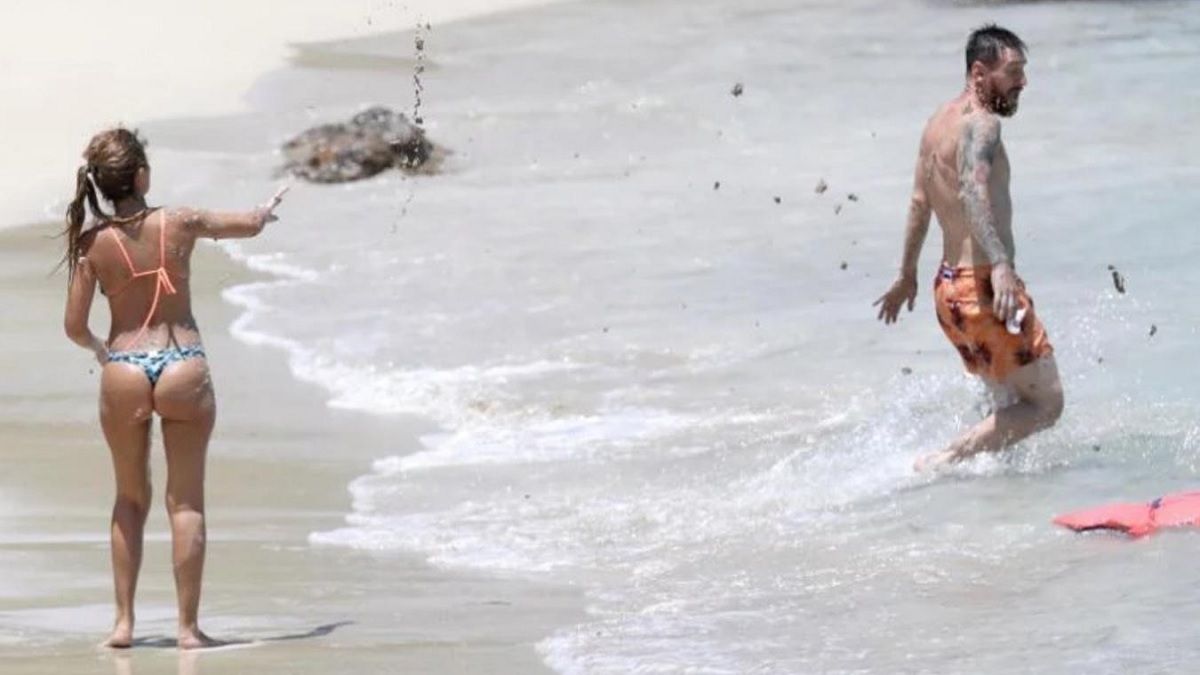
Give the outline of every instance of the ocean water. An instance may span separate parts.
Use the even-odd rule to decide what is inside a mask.
[[[537,646],[549,666],[563,673],[1183,672],[1200,654],[1194,631],[1200,536],[1180,531],[1133,543],[1109,536],[1075,536],[1049,524],[1057,512],[1111,500],[1148,499],[1200,480],[1200,400],[1196,386],[1198,206],[1200,7],[1191,2],[1096,2],[995,5],[914,2],[588,0],[425,30],[422,112],[430,137],[453,151],[442,175],[406,178],[395,172],[346,186],[297,186],[265,236],[223,246],[272,279],[229,289],[225,298],[246,310],[232,328],[239,339],[285,349],[295,377],[326,387],[330,405],[382,416],[418,415],[441,430],[417,440],[398,436],[349,487],[353,505],[343,528],[312,533],[310,545],[418,552],[437,565],[572,584],[585,591],[589,620],[549,633]],[[1057,350],[1068,402],[1062,423],[1004,457],[978,460],[937,481],[912,475],[911,462],[980,418],[988,405],[940,334],[929,299],[941,237],[929,235],[917,310],[890,328],[876,322],[871,304],[895,275],[918,132],[935,105],[960,91],[964,36],[984,20],[999,20],[1030,43],[1029,88],[1004,133],[1012,163],[1018,262]],[[402,34],[311,47],[302,65],[266,75],[248,95],[256,113],[232,118],[147,123],[160,200],[231,207],[263,200],[273,189],[274,146],[309,124],[345,118],[367,103],[413,107],[414,35]],[[1115,291],[1108,265],[1127,277],[1127,293]]]

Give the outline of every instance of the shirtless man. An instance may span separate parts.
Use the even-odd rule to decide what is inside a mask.
[[[953,441],[947,448],[921,457],[914,465],[918,471],[956,462],[981,452],[997,451],[1053,425],[1062,414],[1063,396],[1053,350],[1021,280],[1015,274],[1008,158],[1000,137],[1000,117],[1010,117],[1017,111],[1019,96],[1025,85],[1025,45],[1014,33],[990,24],[971,33],[966,49],[966,87],[959,96],[940,107],[929,120],[922,134],[907,222],[900,276],[875,304],[880,307],[878,317],[888,324],[895,323],[904,304],[912,311],[917,291],[917,265],[932,211],[943,229],[943,259],[934,282],[935,309],[941,327],[962,358],[967,371],[983,378],[995,400],[994,413]]]

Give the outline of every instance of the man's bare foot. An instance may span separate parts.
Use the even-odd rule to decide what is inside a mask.
[[[101,643],[101,647],[117,649],[126,649],[132,647],[133,635],[133,621],[118,620],[113,630],[108,639]]]
[[[939,470],[958,460],[956,453],[949,450],[944,450],[927,454],[920,457],[914,462],[914,470],[918,473],[922,473]]]
[[[193,630],[181,630],[179,634],[177,643],[180,650],[190,650],[217,647],[225,645],[230,643],[209,637],[197,628]]]

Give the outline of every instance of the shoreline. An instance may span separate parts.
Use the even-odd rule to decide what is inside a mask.
[[[384,418],[327,407],[321,387],[300,382],[289,373],[283,353],[264,358],[264,346],[243,345],[228,330],[241,311],[220,298],[222,288],[265,277],[242,268],[215,245],[197,248],[193,295],[218,392],[218,422],[210,448],[208,491],[209,547],[202,624],[214,637],[277,640],[257,648],[198,654],[205,672],[249,672],[288,665],[290,672],[381,672],[395,667],[422,672],[550,672],[533,646],[555,628],[583,616],[583,601],[573,589],[433,568],[416,554],[372,553],[308,544],[308,533],[341,527],[350,511],[348,481],[366,472],[383,439],[412,438],[426,426],[415,418]],[[19,468],[0,481],[0,560],[16,572],[0,589],[0,669],[7,673],[100,672],[122,667],[120,654],[98,655],[92,646],[103,637],[111,617],[107,527],[112,472],[95,417],[96,372],[86,376],[88,355],[58,336],[62,277],[33,273],[58,250],[59,241],[44,237],[45,225],[0,231],[0,286],[20,300],[21,325],[5,333],[5,372],[12,374],[0,393],[8,403],[0,415],[0,433],[9,463]],[[167,526],[160,502],[165,468],[156,430],[150,463],[156,498],[147,526],[147,553],[140,582],[138,636],[160,644],[172,635],[173,601]],[[134,648],[130,661],[160,660],[170,646]]]

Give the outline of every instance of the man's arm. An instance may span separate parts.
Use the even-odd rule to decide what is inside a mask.
[[[919,154],[914,174],[914,185],[909,207],[901,268],[901,277],[915,279],[917,275],[919,258],[928,230],[931,218],[931,210],[925,188],[926,164],[927,159],[923,148]]]
[[[1017,308],[1017,284],[1009,255],[996,230],[995,215],[992,207],[989,183],[994,160],[1000,145],[1000,124],[998,118],[990,114],[979,114],[967,118],[960,143],[959,175],[960,197],[964,205],[967,225],[975,241],[992,265],[991,279],[993,290],[992,310],[997,319],[1005,322]]]
[[[1009,256],[996,230],[995,216],[992,206],[989,184],[993,163],[1000,144],[1000,122],[993,114],[978,114],[966,119],[960,144],[959,175],[959,195],[964,205],[967,225],[975,241],[993,265],[1010,263]]]
[[[908,213],[901,266],[899,277],[884,295],[875,302],[873,306],[880,306],[878,318],[888,324],[895,322],[902,306],[906,303],[910,312],[913,309],[917,290],[918,263],[920,252],[927,234],[931,216],[931,211],[925,188],[925,166],[927,161],[925,144],[923,140],[914,172],[914,185]]]

